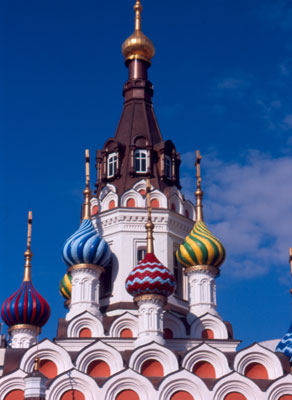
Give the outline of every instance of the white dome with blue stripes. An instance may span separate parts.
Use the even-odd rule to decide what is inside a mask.
[[[292,363],[292,324],[291,324],[289,329],[287,333],[286,333],[278,344],[276,348],[276,352],[281,352],[285,355],[290,359],[290,363]]]
[[[83,264],[90,264],[105,267],[111,262],[111,251],[109,246],[105,240],[100,236],[89,219],[84,219],[79,228],[74,234],[69,237],[65,243],[62,254],[63,260],[69,267],[74,265]]]

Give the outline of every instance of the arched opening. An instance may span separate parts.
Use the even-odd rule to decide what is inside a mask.
[[[171,203],[171,209],[172,211],[176,211],[176,207],[175,203]]]
[[[187,210],[185,210],[185,215],[188,219],[189,217],[189,211]]]
[[[24,391],[22,390],[13,390],[7,394],[4,399],[5,400],[24,400]]]
[[[58,370],[56,365],[53,361],[46,359],[41,359],[40,362],[40,366],[39,368],[40,372],[48,378],[50,379],[55,378],[58,374]]]
[[[160,208],[160,204],[158,199],[152,199],[151,202],[151,207],[154,208]]]
[[[99,210],[98,206],[96,205],[95,204],[92,208],[91,212],[92,216],[97,215]]]
[[[95,360],[91,362],[88,367],[87,370],[88,375],[92,377],[109,377],[111,374],[110,368],[108,364],[105,361],[101,360]]]
[[[144,189],[142,189],[138,192],[143,196],[147,195],[146,194],[146,190]]]
[[[214,332],[210,329],[205,329],[203,330],[201,335],[203,339],[214,339]]]
[[[164,328],[164,338],[167,339],[172,339],[174,336],[172,330],[168,328]]]
[[[82,328],[79,333],[79,337],[82,338],[91,338],[92,336],[91,330],[88,328]]]
[[[117,395],[115,400],[140,400],[138,394],[132,390],[123,390]]]
[[[280,397],[279,400],[292,400],[292,395],[284,395]]]
[[[266,369],[262,364],[254,362],[254,363],[249,364],[245,369],[245,371],[244,375],[249,378],[252,379],[269,379],[268,373]]]
[[[171,400],[194,400],[193,396],[189,393],[185,391],[179,391],[175,393],[171,396]]]
[[[206,361],[200,361],[194,365],[192,372],[196,375],[201,378],[210,378],[215,379],[216,377],[216,373],[214,368],[212,364]]]
[[[247,400],[245,396],[237,392],[233,392],[228,394],[224,397],[224,400]]]
[[[110,200],[108,208],[111,209],[115,208],[115,200]]]
[[[72,389],[74,390],[69,390],[67,391],[62,395],[61,400],[86,400],[84,394],[77,390]]]
[[[126,207],[132,208],[135,207],[135,199],[133,198],[129,198],[126,203]]]
[[[120,337],[123,338],[132,338],[133,336],[132,330],[128,328],[123,329],[120,333]]]
[[[141,374],[147,377],[160,377],[164,376],[164,374],[163,367],[159,361],[152,359],[148,359],[150,360],[146,360],[142,365],[141,370]]]

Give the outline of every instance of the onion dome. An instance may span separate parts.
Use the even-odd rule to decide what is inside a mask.
[[[287,356],[289,358],[291,365],[292,363],[292,323],[288,331],[283,337],[278,344],[275,351],[278,352],[280,352]]]
[[[34,287],[31,280],[31,263],[32,255],[30,243],[31,243],[31,235],[32,213],[29,212],[28,226],[27,249],[24,254],[25,256],[25,267],[24,278],[20,288],[7,299],[2,306],[1,311],[1,316],[3,320],[9,327],[13,327],[15,325],[21,325],[25,324],[41,327],[47,322],[50,316],[50,308],[47,302],[38,292]]]
[[[153,253],[147,253],[145,257],[131,272],[126,280],[126,289],[131,296],[135,297],[145,295],[153,294],[160,295],[167,297],[174,293],[176,287],[176,283],[175,278],[168,268],[165,267],[161,264]]]
[[[174,276],[170,271],[170,270],[161,264],[154,254],[153,247],[153,233],[154,225],[151,218],[150,191],[151,187],[149,178],[147,178],[147,197],[148,219],[145,226],[147,231],[147,250],[144,258],[131,272],[127,278],[125,284],[127,292],[134,297],[145,295],[161,295],[168,298],[175,290],[176,286],[176,281]]]
[[[287,356],[289,358],[291,365],[292,363],[292,322],[288,331],[283,337],[278,344],[275,351],[278,352],[280,352]],[[289,259],[291,267],[291,278],[292,276],[292,248],[290,248],[290,252]],[[292,288],[290,291],[290,292],[292,296]]]
[[[67,273],[66,273],[60,282],[60,287],[59,285],[60,293],[66,300],[67,300],[71,298],[72,283],[72,279],[71,274]]]
[[[151,40],[144,35],[141,30],[141,13],[143,8],[139,0],[137,0],[134,7],[135,15],[135,30],[133,34],[125,40],[122,46],[122,52],[125,58],[125,62],[135,59],[139,59],[147,62],[150,64],[152,59],[155,54],[155,49],[153,44]]]
[[[196,151],[196,158],[197,180],[197,188],[195,193],[196,197],[196,222],[193,228],[179,248],[176,253],[176,256],[179,263],[186,267],[193,267],[201,265],[213,267],[219,267],[224,262],[226,254],[224,246],[219,239],[215,237],[205,225],[203,215],[203,205],[202,203],[203,193],[201,189],[201,184],[200,165],[201,157],[199,151]]]
[[[69,267],[80,264],[88,264],[105,267],[110,263],[111,257],[111,252],[108,244],[99,234],[93,225],[90,213],[90,202],[91,192],[89,184],[89,151],[86,149],[86,187],[83,193],[85,198],[83,212],[83,219],[80,226],[76,232],[68,238],[64,245],[62,254],[63,260],[67,265]]]
[[[207,265],[215,267],[219,267],[224,261],[225,257],[225,249],[220,240],[215,237],[208,229],[203,221],[197,221],[192,230],[186,238],[184,242],[177,251],[177,258],[180,263],[186,267],[201,265]]]

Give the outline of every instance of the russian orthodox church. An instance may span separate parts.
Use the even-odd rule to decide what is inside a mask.
[[[59,320],[55,339],[38,341],[38,335],[50,316],[50,306],[33,285],[31,239],[32,213],[28,219],[27,248],[25,252],[24,278],[20,288],[2,304],[1,318],[8,327],[9,338],[2,338],[0,352],[0,400],[255,400],[292,400],[292,326],[280,342],[276,340],[254,344],[237,352],[240,341],[234,338],[231,323],[223,321],[216,304],[216,282],[225,259],[225,247],[208,229],[204,221],[200,152],[196,152],[196,205],[182,196],[179,176],[180,158],[175,146],[170,140],[163,140],[152,106],[153,87],[148,78],[148,70],[155,52],[153,44],[141,31],[141,3],[137,0],[135,6],[135,32],[123,43],[122,50],[129,75],[123,91],[124,108],[114,137],[108,139],[96,155],[97,180],[95,194],[91,192],[89,176],[89,151],[85,153],[86,176],[81,223],[78,229],[65,242],[62,255],[65,274],[60,283],[60,292],[65,300],[64,318]]]

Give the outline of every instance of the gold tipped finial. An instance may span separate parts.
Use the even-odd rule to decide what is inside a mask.
[[[31,242],[32,222],[32,211],[29,211],[28,216],[28,221],[27,240],[27,248],[24,254],[25,258],[25,262],[24,281],[31,281],[31,261],[33,254],[31,251]]]
[[[197,186],[195,194],[196,198],[196,221],[204,221],[203,214],[203,203],[202,205],[203,192],[201,189],[201,176],[200,163],[202,158],[199,150],[196,150],[196,159],[195,163],[196,169],[196,174]]]
[[[135,6],[134,4],[135,18],[135,31],[141,31],[141,13],[143,9],[142,5],[141,4],[140,0],[137,0]]]
[[[83,192],[84,196],[84,205],[83,216],[83,220],[88,219],[90,219],[91,215],[90,210],[90,200],[92,192],[91,193],[90,186],[90,158],[89,151],[87,148],[85,151],[85,170],[86,186]]]
[[[153,240],[153,233],[154,225],[152,221],[151,214],[151,203],[150,199],[151,185],[150,180],[151,179],[147,178],[146,183],[146,191],[147,211],[147,222],[145,226],[147,231],[147,248],[146,250],[147,254],[152,253],[154,253]]]
[[[135,30],[133,34],[125,40],[122,46],[122,52],[125,58],[126,62],[130,60],[139,59],[145,61],[151,65],[151,60],[155,54],[155,50],[154,46],[152,42],[149,38],[145,36],[141,30],[141,13],[143,9],[140,0],[136,0],[134,7],[135,15]]]

